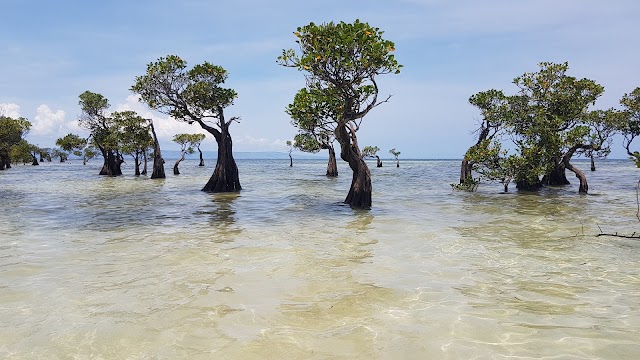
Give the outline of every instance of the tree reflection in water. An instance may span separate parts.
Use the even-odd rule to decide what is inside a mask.
[[[206,209],[197,211],[194,215],[207,215],[209,224],[214,228],[211,234],[213,242],[220,243],[231,243],[243,230],[236,222],[236,211],[233,203],[240,197],[240,193],[211,193],[212,201]]]

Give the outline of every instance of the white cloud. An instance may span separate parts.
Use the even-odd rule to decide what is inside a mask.
[[[20,107],[18,104],[12,103],[0,103],[0,116],[5,116],[13,118],[17,118],[20,117]]]
[[[51,134],[58,135],[65,128],[67,124],[65,120],[65,112],[62,110],[52,111],[48,105],[43,104],[37,107],[37,113],[32,124],[31,132],[36,136],[43,135],[47,135]]]

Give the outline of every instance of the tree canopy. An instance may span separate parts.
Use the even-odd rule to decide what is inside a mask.
[[[56,140],[56,145],[60,147],[64,151],[67,153],[72,153],[77,156],[81,156],[83,150],[87,144],[87,140],[77,135],[73,134],[68,134],[63,137]]]
[[[348,163],[354,174],[350,190],[344,202],[356,207],[367,208],[371,206],[371,181],[369,171],[358,146],[356,133],[364,116],[375,107],[388,100],[378,101],[378,87],[375,77],[386,74],[399,73],[401,66],[392,54],[395,49],[394,43],[382,37],[384,31],[357,20],[352,23],[329,23],[318,25],[313,22],[294,31],[299,50],[284,50],[277,60],[280,65],[297,69],[304,72],[307,84],[306,89],[300,90],[287,110],[296,126],[304,133],[310,133],[315,136],[323,131],[333,132],[341,147],[341,158]]]
[[[624,94],[620,102],[623,107],[623,110],[620,121],[618,124],[618,128],[624,137],[624,141],[623,145],[631,159],[636,163],[637,167],[640,167],[640,154],[637,150],[631,151],[631,145],[636,137],[640,136],[640,87],[638,87],[630,93]]]
[[[616,129],[618,115],[615,110],[588,110],[605,90],[602,86],[590,79],[580,79],[567,75],[568,63],[557,64],[544,62],[539,64],[539,71],[524,74],[515,78],[513,82],[519,90],[516,94],[507,96],[501,91],[492,89],[472,95],[468,101],[478,108],[483,116],[479,130],[478,141],[466,152],[461,171],[461,184],[467,179],[472,169],[491,180],[497,180],[506,186],[513,178],[520,188],[529,190],[544,185],[568,185],[564,169],[572,171],[580,181],[579,192],[584,193],[588,191],[586,175],[572,164],[571,159],[576,155],[595,156],[605,156],[610,152],[611,139]],[[512,140],[516,154],[508,156],[508,151],[502,150],[500,136],[505,135]]]
[[[218,145],[218,154],[216,167],[209,181],[202,190],[210,192],[226,192],[237,191],[241,189],[237,167],[232,152],[232,142],[229,130],[231,123],[240,119],[234,116],[227,120],[224,114],[224,109],[232,104],[237,95],[235,90],[222,87],[228,76],[227,71],[220,66],[205,62],[188,69],[186,61],[175,55],[169,55],[149,64],[145,75],[136,77],[131,90],[140,95],[140,101],[145,103],[151,108],[162,113],[167,114],[179,121],[184,121],[190,124],[196,122],[205,130],[213,135]]]
[[[12,148],[26,141],[24,138],[31,128],[31,123],[26,119],[21,117],[16,119],[5,116],[0,116],[0,170],[11,167],[11,156]]]

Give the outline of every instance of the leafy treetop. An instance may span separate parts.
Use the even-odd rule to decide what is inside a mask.
[[[131,90],[141,96],[140,100],[159,112],[167,114],[178,120],[189,122],[201,122],[207,118],[214,118],[218,127],[227,125],[224,118],[223,109],[233,104],[237,94],[234,90],[222,87],[227,78],[228,74],[224,68],[206,62],[196,65],[192,69],[187,69],[187,62],[176,55],[169,55],[149,64],[145,75],[137,76]],[[233,117],[229,122],[237,119]]]
[[[0,149],[8,150],[8,148],[19,143],[30,130],[31,124],[27,119],[21,117],[16,119],[10,117],[4,116],[0,116]]]
[[[362,149],[362,153],[363,157],[368,158],[372,158],[377,156],[377,152],[380,150],[379,147],[375,146],[366,146]]]
[[[321,97],[321,101],[313,101],[324,106],[329,106],[328,113],[336,113],[340,116],[333,119],[341,124],[361,118],[377,104],[378,89],[375,79],[376,75],[399,73],[401,67],[392,53],[395,49],[394,43],[382,38],[384,31],[357,20],[353,23],[330,23],[319,25],[314,23],[298,28],[295,33],[300,50],[298,54],[294,49],[284,50],[277,60],[280,65],[296,68],[307,73],[308,93]],[[314,92],[314,87],[321,91]]]

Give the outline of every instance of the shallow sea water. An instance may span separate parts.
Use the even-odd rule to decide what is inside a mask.
[[[16,166],[0,175],[0,359],[551,359],[640,359],[640,240],[594,235],[603,232],[627,234],[640,231],[635,187],[640,174],[629,161],[617,160],[600,161],[597,172],[588,172],[590,195],[578,195],[576,183],[535,193],[501,192],[501,185],[483,184],[476,193],[452,191],[449,183],[457,181],[459,161],[402,161],[399,169],[388,160],[382,168],[371,167],[374,191],[372,211],[357,211],[341,204],[348,190],[351,173],[342,163],[339,179],[326,179],[324,160],[296,160],[290,169],[287,160],[238,160],[243,190],[237,194],[209,194],[199,191],[212,173],[212,160],[202,169],[191,159],[181,164],[181,175],[174,176],[167,161],[167,180],[132,177],[132,169],[125,167],[123,178],[98,177],[99,162],[84,166],[77,162]],[[578,163],[586,171],[589,163]]]

